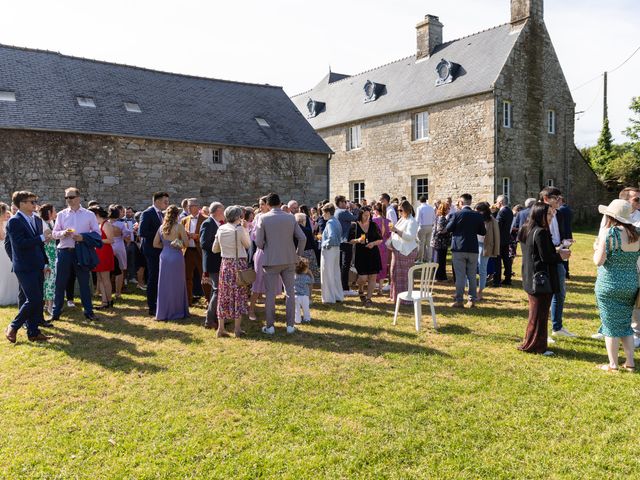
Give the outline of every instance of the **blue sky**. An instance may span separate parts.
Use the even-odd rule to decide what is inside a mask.
[[[507,22],[510,15],[510,0],[468,0],[432,1],[404,0],[400,2],[353,0],[310,2],[287,0],[216,1],[184,0],[180,2],[137,0],[104,2],[68,0],[58,2],[22,0],[4,3],[0,17],[0,43],[59,51],[68,54],[182,73],[235,80],[282,85],[290,95],[309,89],[326,74],[330,65],[336,72],[357,73],[412,54],[415,50],[415,24],[428,13],[438,15],[444,26],[445,41],[457,38]],[[545,20],[570,87],[574,88],[618,65],[640,46],[640,0],[545,0]],[[616,140],[623,141],[622,131],[628,123],[630,97],[640,95],[640,53],[609,77],[609,111],[612,130]],[[583,111],[576,124],[576,145],[582,146],[596,143],[602,120],[602,81],[596,80],[573,92],[577,111]]]

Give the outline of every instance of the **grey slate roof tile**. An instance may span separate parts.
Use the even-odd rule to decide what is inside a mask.
[[[331,154],[330,149],[295,107],[281,87],[203,78],[155,71],[146,69],[67,56],[52,52],[0,45],[0,90],[12,90],[16,92],[17,102],[0,102],[0,128],[18,128],[102,134],[173,140],[187,142],[242,146]],[[79,107],[76,96],[89,96],[95,98],[96,108]],[[127,112],[124,107],[124,101],[139,103],[142,113]],[[254,117],[263,117],[269,122],[270,128],[259,127]]]

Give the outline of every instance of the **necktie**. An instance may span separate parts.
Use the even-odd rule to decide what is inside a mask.
[[[161,211],[157,211],[158,215],[159,218],[162,223],[163,220],[163,213]]]

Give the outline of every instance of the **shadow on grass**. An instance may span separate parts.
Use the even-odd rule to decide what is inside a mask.
[[[120,316],[112,318],[107,318],[99,323],[91,323],[91,325],[98,330],[114,334],[123,334],[137,337],[150,342],[159,342],[167,340],[176,340],[186,344],[193,343],[202,343],[202,340],[195,337],[189,333],[173,330],[169,328],[159,328],[158,325],[185,324],[195,323],[195,321],[202,322],[197,317],[194,321],[193,317],[187,319],[168,322],[158,322],[150,316],[148,321],[156,328],[151,328],[143,324],[131,322]]]

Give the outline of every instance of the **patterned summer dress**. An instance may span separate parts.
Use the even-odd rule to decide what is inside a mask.
[[[56,242],[52,240],[44,244],[45,252],[48,258],[48,266],[52,272],[45,278],[44,287],[44,300],[54,300],[55,290],[56,268]],[[53,224],[47,223],[47,227],[51,230],[53,230]]]
[[[595,286],[595,293],[602,323],[599,332],[608,337],[621,337],[630,336],[634,333],[631,327],[631,319],[639,284],[638,279],[637,262],[640,255],[640,251],[632,252],[623,252],[620,230],[613,226],[609,230],[605,240],[607,257],[605,263],[598,268],[597,278]]]

